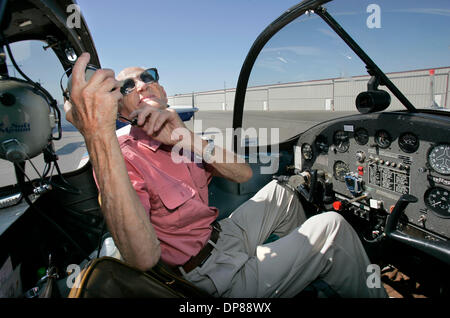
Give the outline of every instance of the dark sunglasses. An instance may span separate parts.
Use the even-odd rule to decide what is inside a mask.
[[[159,78],[159,76],[156,68],[151,68],[144,70],[138,77],[141,81],[147,84],[149,83],[158,82]],[[125,96],[129,94],[135,89],[136,85],[134,80],[130,78],[123,81],[123,83],[120,89],[120,92]]]

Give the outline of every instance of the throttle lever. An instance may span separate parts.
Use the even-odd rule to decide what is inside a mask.
[[[304,197],[307,202],[312,203],[314,199],[314,193],[316,192],[317,180],[317,170],[311,170],[310,175],[309,190],[307,190],[304,184],[300,185],[298,188],[299,193]]]

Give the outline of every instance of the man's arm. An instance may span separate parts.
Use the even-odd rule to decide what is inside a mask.
[[[130,114],[130,118],[138,118],[137,124],[151,137],[167,145],[177,146],[189,150],[202,157],[207,146],[208,142],[202,139],[187,128],[174,109],[161,109],[156,101],[153,106],[146,106],[134,111]],[[238,157],[235,153],[215,145],[214,154],[207,162],[211,168],[212,175],[220,176],[232,181],[240,183],[248,181],[252,176],[252,171],[249,165],[243,159]]]
[[[75,125],[84,137],[91,161],[96,177],[102,201],[102,210],[109,229],[125,261],[141,270],[148,270],[156,264],[160,256],[160,245],[153,227],[130,181],[115,132],[115,122],[119,100],[122,96],[118,89],[119,83],[115,80],[113,71],[103,70],[97,71],[87,84],[85,80],[85,68],[89,60],[89,55],[85,53],[78,58],[73,71],[73,83],[71,97],[72,103],[65,102],[66,119]]]
[[[210,158],[204,158],[211,169],[210,169],[213,176],[220,176],[234,182],[241,183],[248,181],[252,176],[252,170],[248,164],[243,159],[238,157],[235,153],[215,145],[213,153]],[[202,139],[197,135],[191,132],[191,138],[193,141],[191,150],[197,154],[201,155],[205,154],[205,150],[208,146],[208,141]]]
[[[102,211],[114,240],[117,245],[122,256],[128,263],[142,270],[147,270],[154,266],[158,261],[160,256],[160,250],[159,243],[152,225],[146,212],[130,181],[118,142],[115,134],[107,136],[106,134],[97,138],[85,138],[91,161],[99,187],[102,201]]]

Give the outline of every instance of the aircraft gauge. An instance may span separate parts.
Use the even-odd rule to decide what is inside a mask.
[[[350,171],[349,167],[345,162],[341,161],[336,161],[333,168],[335,178],[340,181],[343,182],[345,181],[345,177]]]
[[[411,133],[403,133],[399,138],[398,143],[401,150],[407,153],[412,153],[416,151],[419,147],[419,140],[417,136],[415,134]]]
[[[316,146],[319,150],[319,152],[324,154],[328,153],[329,147],[328,142],[326,136],[322,135],[318,135],[316,138],[315,143]]]
[[[302,145],[302,154],[305,160],[311,160],[313,156],[313,151],[311,145],[307,143],[306,143]]]
[[[450,174],[450,144],[441,144],[432,148],[428,155],[428,162],[433,170],[441,174],[446,175]]]
[[[364,128],[361,127],[356,130],[354,136],[356,142],[360,145],[366,145],[369,140],[369,135],[368,131]]]
[[[435,187],[429,189],[425,194],[425,203],[428,208],[436,214],[441,217],[446,218],[450,218],[450,191],[440,187]]]
[[[387,131],[384,130],[380,130],[376,132],[375,139],[376,144],[381,148],[384,149],[388,148],[391,145],[392,139],[390,135]]]
[[[348,151],[349,147],[350,146],[348,133],[342,130],[338,130],[334,135],[334,136],[333,140],[337,151],[344,153],[344,152]]]

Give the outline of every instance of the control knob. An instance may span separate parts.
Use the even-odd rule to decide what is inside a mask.
[[[363,163],[365,160],[366,156],[364,152],[362,151],[358,151],[356,154],[356,158],[358,162]]]

